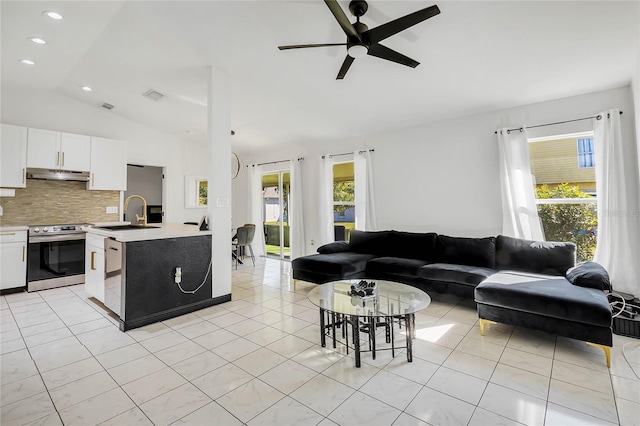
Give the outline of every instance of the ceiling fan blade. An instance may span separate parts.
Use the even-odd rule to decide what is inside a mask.
[[[342,65],[336,78],[337,80],[342,79],[344,78],[346,74],[354,60],[354,58],[348,55],[347,55]]]
[[[293,49],[310,48],[320,47],[341,46],[345,46],[348,44],[346,43],[328,43],[326,44],[314,44],[294,45],[278,46],[278,49],[283,50]]]
[[[355,38],[361,42],[361,37],[355,29],[340,6],[336,0],[325,0],[325,2],[340,25],[347,36]]]
[[[416,61],[404,55],[385,46],[379,44],[375,44],[371,45],[368,51],[368,55],[374,56],[383,59],[401,64],[407,66],[414,68],[420,64]]]
[[[434,16],[441,12],[436,4],[427,8],[423,9],[368,30],[363,33],[363,36],[372,43],[376,43],[383,40],[408,28]]]

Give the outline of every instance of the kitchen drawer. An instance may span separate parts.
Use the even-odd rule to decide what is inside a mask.
[[[16,242],[20,242],[27,243],[27,231],[0,231],[0,243]]]

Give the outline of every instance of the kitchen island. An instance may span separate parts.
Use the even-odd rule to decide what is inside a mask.
[[[86,260],[86,277],[85,287],[87,292],[120,317],[120,329],[124,331],[171,318],[231,300],[231,294],[214,296],[212,289],[212,235],[211,231],[200,231],[198,226],[169,223],[131,229],[112,229],[97,227],[87,228]]]

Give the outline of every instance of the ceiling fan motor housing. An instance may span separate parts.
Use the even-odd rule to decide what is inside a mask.
[[[354,16],[358,17],[358,18],[362,16],[366,13],[368,9],[368,5],[366,1],[362,0],[352,0],[349,4],[349,9]]]

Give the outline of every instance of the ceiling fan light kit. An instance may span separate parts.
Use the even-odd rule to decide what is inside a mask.
[[[434,5],[388,22],[369,30],[366,24],[360,22],[360,18],[368,11],[368,3],[364,0],[352,0],[349,4],[349,10],[356,19],[356,23],[351,23],[336,0],[323,0],[330,10],[347,37],[346,43],[332,43],[278,46],[279,50],[339,46],[347,46],[347,55],[336,78],[339,80],[344,78],[354,60],[369,55],[414,68],[420,63],[381,44],[383,40],[440,13],[438,6]]]

